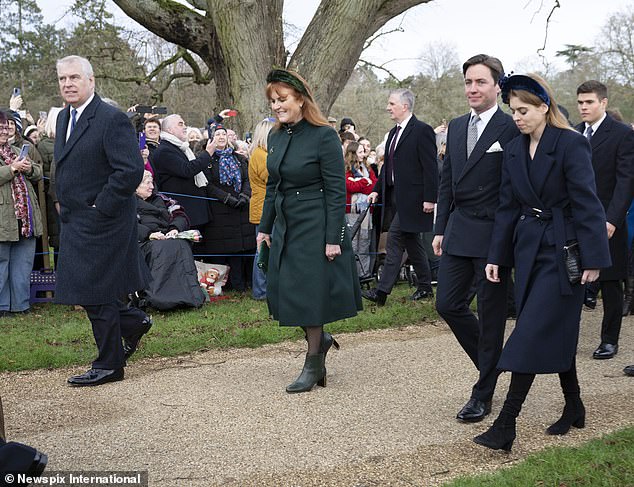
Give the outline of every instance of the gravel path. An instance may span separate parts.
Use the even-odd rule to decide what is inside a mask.
[[[287,395],[283,388],[295,378],[303,362],[304,342],[288,342],[255,350],[214,351],[173,359],[153,359],[134,363],[126,369],[127,380],[94,388],[70,388],[65,385],[66,378],[84,368],[0,374],[0,381],[9,438],[31,444],[50,455],[49,470],[149,470],[151,486],[383,486],[438,485],[458,475],[497,469],[549,445],[573,445],[634,423],[634,379],[622,375],[623,366],[634,362],[634,317],[625,318],[618,357],[609,361],[592,361],[591,354],[598,341],[601,311],[584,312],[577,364],[587,413],[586,429],[572,431],[564,437],[547,437],[542,430],[559,417],[563,402],[556,376],[538,376],[518,423],[518,437],[511,454],[489,451],[470,442],[473,436],[487,429],[499,411],[509,380],[508,374],[501,376],[490,418],[477,425],[460,424],[453,418],[466,399],[477,374],[444,322],[404,328],[337,336],[343,350],[328,354],[328,388],[317,388],[308,394]]]

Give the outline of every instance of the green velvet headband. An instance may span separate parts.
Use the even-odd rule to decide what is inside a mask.
[[[296,76],[289,71],[282,69],[274,69],[269,72],[266,79],[267,83],[274,83],[279,82],[284,83],[290,86],[303,95],[311,99],[312,98],[303,82]]]

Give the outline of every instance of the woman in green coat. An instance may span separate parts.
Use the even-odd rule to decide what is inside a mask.
[[[302,326],[309,344],[303,370],[297,380],[286,388],[288,393],[307,392],[315,385],[326,387],[325,357],[331,345],[339,346],[330,334],[323,332],[323,324],[354,316],[362,309],[358,276],[345,220],[346,189],[343,156],[338,136],[321,113],[306,82],[298,74],[277,68],[268,74],[266,93],[277,120],[276,125],[269,136],[267,166],[269,174],[265,200],[257,238],[258,248],[263,242],[270,247],[267,278],[267,298],[270,314],[283,326]]]

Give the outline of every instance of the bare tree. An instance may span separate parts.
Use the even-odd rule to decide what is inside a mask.
[[[597,50],[601,53],[601,61],[604,65],[610,77],[619,82],[631,88],[634,87],[634,7],[629,7],[624,11],[613,14],[608,20],[602,30],[601,34],[598,39],[598,46]]]
[[[320,106],[327,112],[345,85],[357,62],[367,39],[390,19],[419,4],[427,3],[433,0],[322,0],[289,61],[284,42],[282,15],[284,0],[187,0],[187,5],[170,0],[113,0],[126,14],[157,35],[198,55],[208,69],[222,105],[236,107],[241,113],[240,122],[243,127],[250,127],[268,112],[263,94],[266,74],[274,66],[287,66],[298,71],[310,81]]]

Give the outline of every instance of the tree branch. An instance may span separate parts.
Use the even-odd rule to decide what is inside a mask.
[[[560,4],[559,0],[554,0],[554,4],[546,20],[545,32],[543,46],[537,50],[537,54],[542,58],[544,66],[548,67],[546,58],[543,54],[543,52],[546,48],[548,36],[550,21],[553,14],[556,9],[560,8]]]
[[[399,24],[399,27],[392,29],[388,31],[383,31],[376,34],[370,38],[365,41],[365,46],[364,44],[363,48],[364,51],[370,47],[374,41],[383,36],[388,35],[395,32],[404,32],[404,30]]]
[[[401,86],[402,82],[400,79],[389,70],[382,65],[377,65],[371,62],[367,61],[363,59],[359,59],[359,64],[360,62],[363,66],[372,68],[383,71],[384,72],[394,80],[396,81],[399,86]]]
[[[216,41],[216,33],[212,23],[206,18],[185,5],[171,0],[113,0],[127,15],[146,28],[169,42],[186,47],[204,58],[211,46]]]

